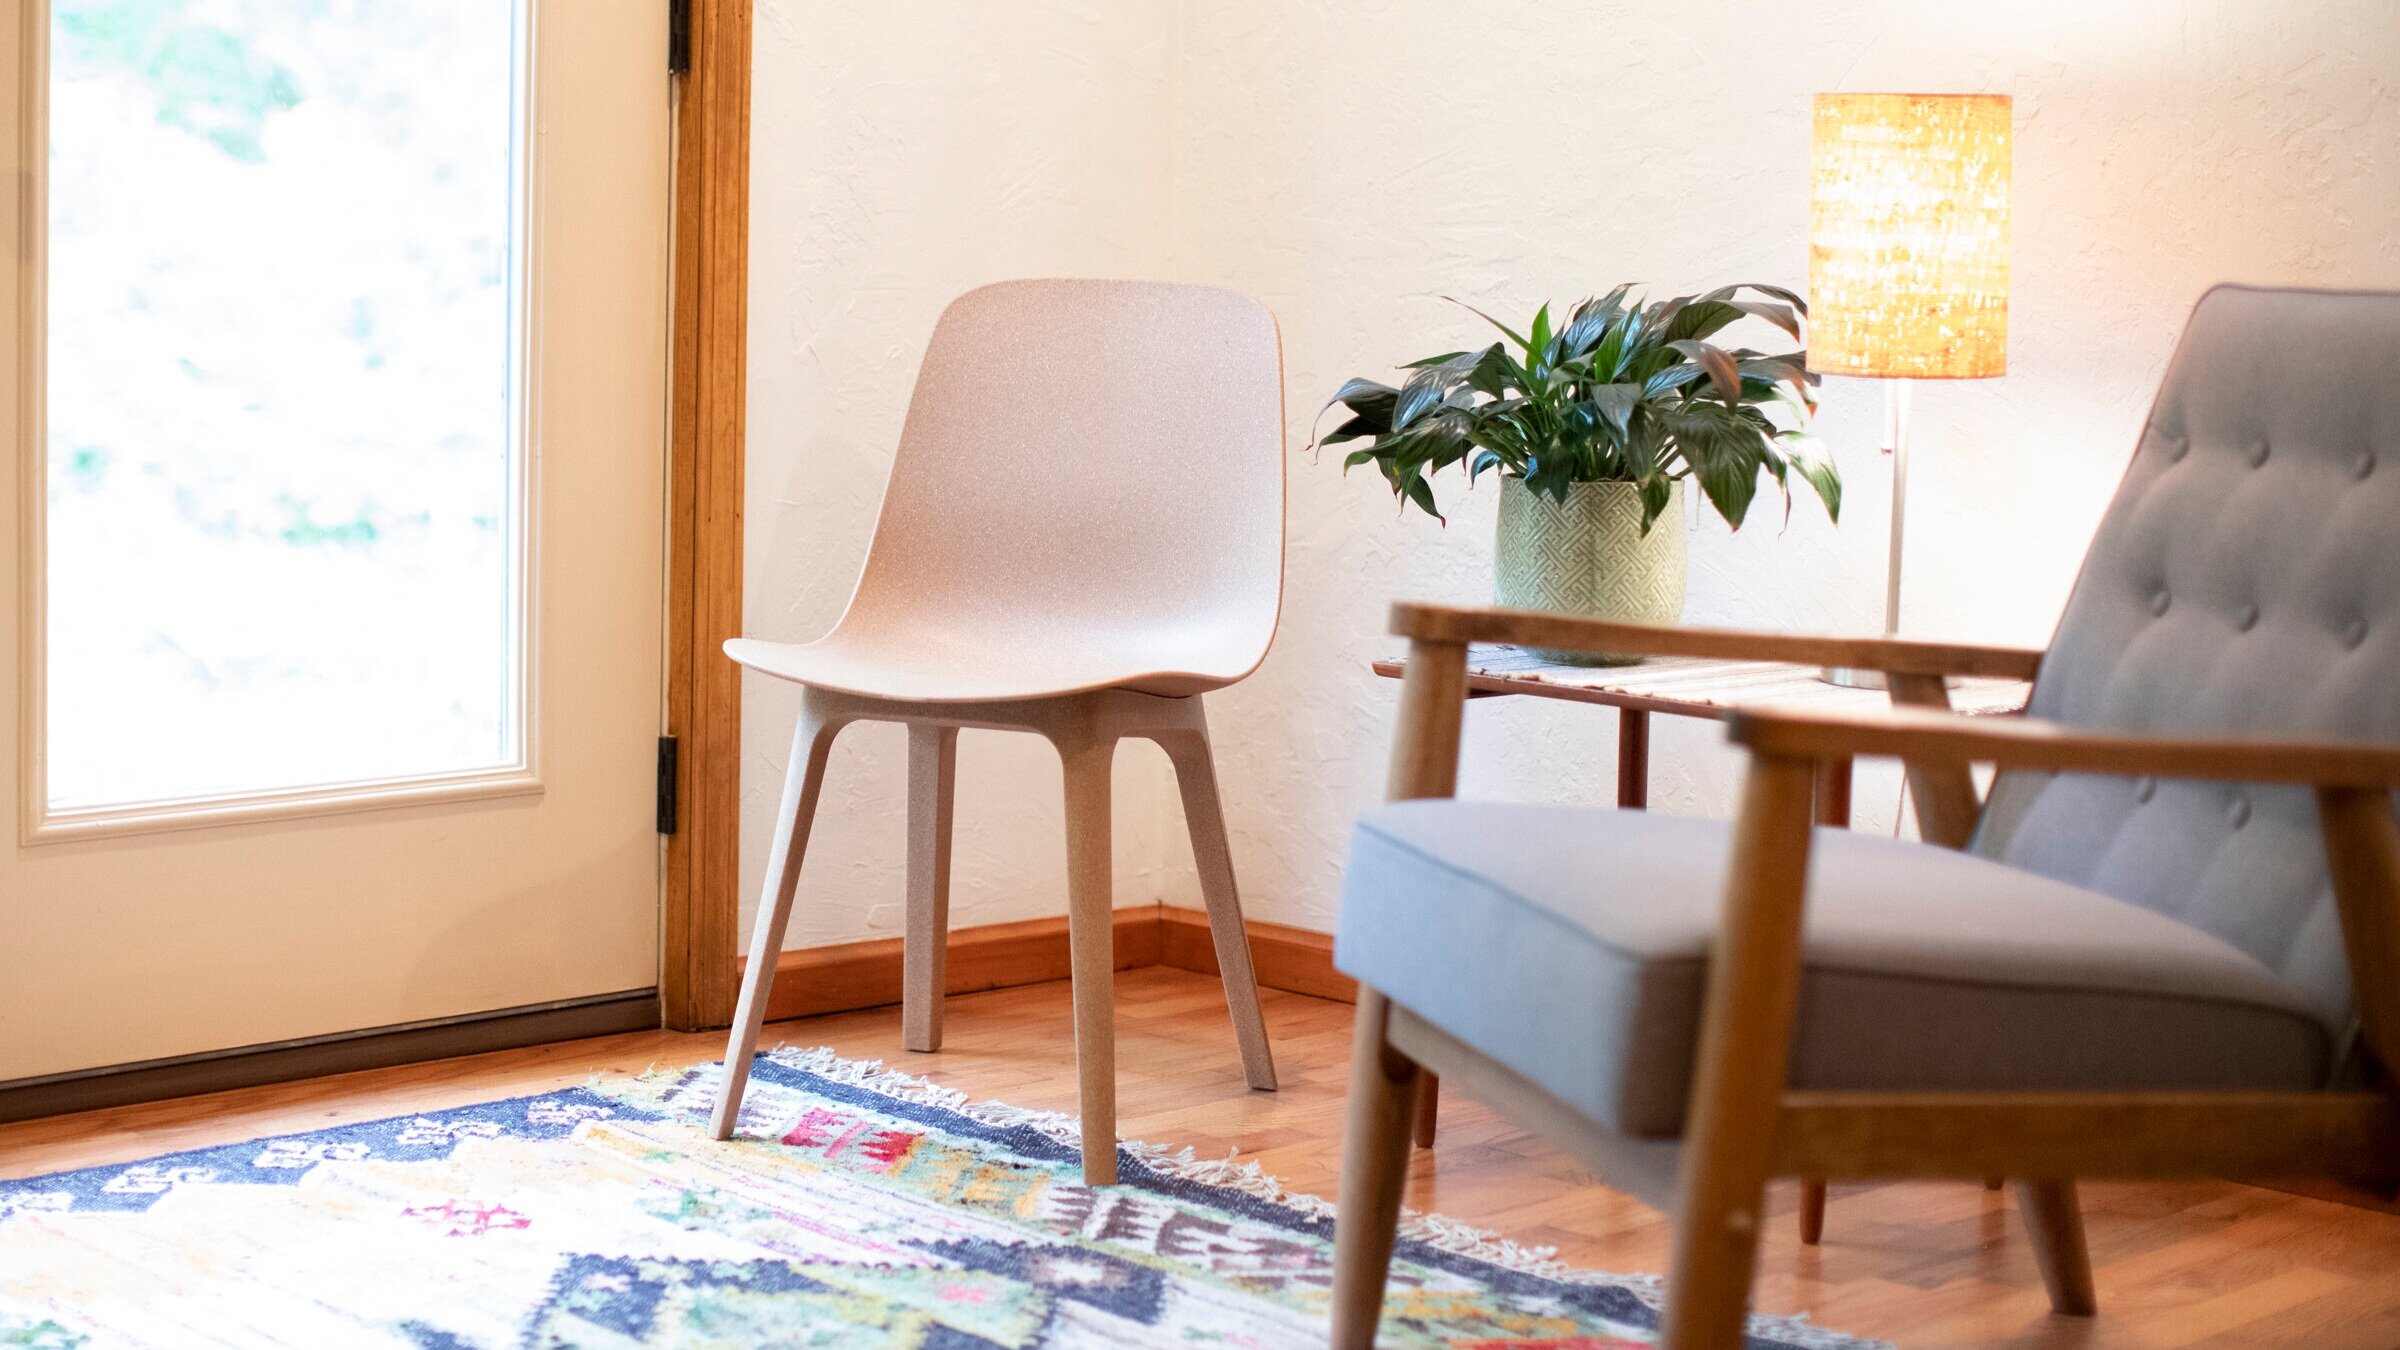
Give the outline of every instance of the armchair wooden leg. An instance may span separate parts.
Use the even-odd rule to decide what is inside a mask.
[[[831,718],[807,695],[795,727],[775,837],[772,844],[711,1123],[712,1137],[721,1140],[732,1138],[750,1072],[751,1058],[762,1027],[832,743],[841,723]]]
[[[1816,763],[1814,790],[1814,819],[1817,824],[1845,828],[1851,824],[1854,771],[1854,761],[1849,755],[1821,759]],[[1798,1215],[1801,1242],[1806,1246],[1821,1243],[1827,1197],[1827,1182],[1821,1178],[1806,1178],[1802,1183]]]
[[[1420,639],[1412,641],[1392,753],[1386,800],[1395,801],[1452,796],[1455,787],[1464,706],[1467,650],[1466,643]],[[1420,1076],[1411,1134],[1417,1147],[1431,1147],[1435,1140],[1439,1085],[1429,1072]]]
[[[911,723],[908,729],[907,892],[904,925],[903,1044],[911,1052],[939,1051],[943,1032],[952,832],[954,813],[957,727]]]
[[[1431,1078],[1384,1040],[1390,1003],[1381,993],[1362,984],[1358,996],[1338,1200],[1331,1339],[1334,1350],[1371,1350],[1375,1340],[1397,1227],[1410,1150],[1409,1145],[1418,1087]]]
[[[2073,1181],[2018,1181],[2016,1191],[2036,1259],[2056,1313],[2073,1316],[2092,1316],[2096,1311],[2096,1298],[2087,1248]]]
[[[1722,925],[1710,962],[1700,1048],[1686,1130],[1681,1200],[1662,1336],[1665,1350],[1736,1350],[1742,1341],[1760,1231],[1760,1214],[1787,1072],[1790,1028],[1799,985],[1803,907],[1809,845],[1813,765],[1806,760],[1756,755],[1750,765],[1732,847]]]
[[[1213,944],[1249,1087],[1273,1092],[1277,1085],[1245,923],[1242,916],[1211,748],[1205,730],[1159,736],[1158,740],[1175,769],[1211,929]]]
[[[1114,739],[1061,740],[1068,861],[1070,962],[1081,1126],[1083,1174],[1086,1185],[1111,1185],[1117,1179],[1113,1001],[1114,961],[1111,786]]]

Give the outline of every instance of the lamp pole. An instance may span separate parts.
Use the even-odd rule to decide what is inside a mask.
[[[1890,538],[1884,635],[1888,638],[1898,636],[1901,608],[1903,542],[1908,469],[1911,380],[1903,376],[1886,381],[1884,451],[1891,456],[1893,485],[1890,512]]]
[[[1912,381],[1904,376],[1885,380],[1883,452],[1892,457],[1892,477],[1884,632],[1886,638],[1898,636],[1901,606]],[[1821,673],[1824,681],[1839,686],[1864,689],[1884,689],[1887,683],[1881,670],[1830,666]]]

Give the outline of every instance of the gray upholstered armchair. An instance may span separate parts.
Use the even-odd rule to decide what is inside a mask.
[[[1619,1184],[1672,1174],[1678,1230],[1666,1315],[1667,1344],[1685,1350],[1738,1344],[1752,1276],[1763,1186],[1771,1176],[2015,1178],[2056,1309],[2089,1313],[2093,1294],[2072,1185],[2080,1177],[2327,1175],[2389,1187],[2400,1165],[2400,841],[2390,797],[2400,774],[2400,295],[2224,288],[2198,304],[2048,652],[1627,626],[1524,613],[1397,606],[1393,629],[1412,639],[1388,807],[1359,823],[1346,875],[1336,963],[1361,983],[1340,1215],[1334,1343],[1362,1347],[1375,1337],[1418,1083],[1431,1071],[1566,1145]],[[1452,800],[1468,642],[1808,661],[1885,669],[1901,708],[1874,718],[1765,714],[1737,718],[1729,733],[1752,757],[1736,822]],[[1814,763],[1845,754],[1903,759],[1919,802],[1924,845],[1809,826]],[[1945,674],[2036,674],[2028,718],[1967,720],[1941,710]],[[1969,765],[1999,766],[1991,798],[1977,810]]]

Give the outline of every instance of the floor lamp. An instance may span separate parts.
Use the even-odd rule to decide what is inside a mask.
[[[1814,99],[1810,238],[1808,366],[1819,374],[1879,377],[1886,381],[1884,451],[1892,457],[1893,482],[1884,635],[1898,636],[1912,380],[1994,377],[2006,373],[2012,106],[2008,95],[1819,94]],[[1880,671],[1827,669],[1829,683],[1881,689]]]

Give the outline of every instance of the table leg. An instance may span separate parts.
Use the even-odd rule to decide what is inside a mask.
[[[1645,709],[1621,708],[1619,719],[1617,780],[1618,804],[1621,809],[1646,809],[1648,792],[1650,714]]]
[[[1850,823],[1852,808],[1853,762],[1849,756],[1819,760],[1816,771],[1814,819],[1821,825],[1845,827]],[[1823,1179],[1808,1178],[1803,1180],[1799,1209],[1800,1236],[1803,1244],[1816,1245],[1821,1238],[1828,1185]]]
[[[1850,825],[1852,809],[1853,760],[1846,755],[1819,760],[1816,771],[1815,788],[1815,820],[1818,824],[1841,827]]]

